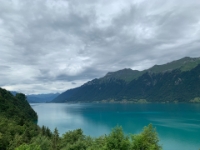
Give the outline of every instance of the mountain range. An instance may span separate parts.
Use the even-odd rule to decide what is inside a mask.
[[[61,94],[59,93],[49,93],[47,94],[32,94],[26,95],[27,101],[30,103],[41,103],[50,102],[51,101],[59,95]],[[10,91],[12,94],[13,95],[15,96],[18,92],[14,91]]]
[[[128,102],[135,103],[158,102],[200,102],[200,58],[194,58],[186,57],[184,58],[161,65],[155,65],[148,69],[141,71],[129,69],[126,68],[115,72],[111,72],[107,73],[104,77],[98,79],[94,79],[86,83],[79,87],[65,91],[50,102],[57,102],[61,103],[66,102],[74,103],[81,102]]]
[[[29,103],[41,103],[50,102],[51,101],[59,95],[61,94],[59,93],[49,93],[47,94],[34,94],[26,95],[27,99]]]

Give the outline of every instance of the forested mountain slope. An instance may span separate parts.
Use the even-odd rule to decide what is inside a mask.
[[[25,95],[21,93],[18,93],[14,96],[8,91],[4,89],[0,88],[0,149],[2,150],[11,149],[11,150],[20,145],[24,143],[26,143],[30,142],[31,138],[35,136],[39,133],[39,127],[33,122],[37,121],[37,115],[36,113],[31,107],[27,101]]]
[[[116,72],[111,72],[107,74],[101,78],[92,80],[77,88],[68,90],[55,98],[52,102],[102,102],[106,101],[113,102],[157,102],[189,102],[196,98],[200,97],[200,58],[192,58],[186,57],[179,60],[174,61],[163,65],[156,65],[149,69],[142,71],[127,69],[120,70]]]
[[[14,96],[8,91],[4,89],[0,88],[0,114],[6,117],[28,120],[36,121],[37,119],[37,115],[36,113],[31,107],[26,99],[26,96],[24,94],[20,93],[18,93]]]

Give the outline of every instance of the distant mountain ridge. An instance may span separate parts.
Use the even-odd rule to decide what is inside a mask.
[[[51,102],[112,102],[192,102],[193,99],[200,97],[200,58],[194,58],[186,57],[184,58],[161,65],[155,65],[148,69],[141,71],[134,70],[128,69],[123,69],[115,72],[111,72],[107,73],[104,77],[90,81],[77,88],[71,89],[61,94]]]
[[[50,102],[51,101],[59,95],[61,94],[59,93],[50,93],[46,94],[36,94],[26,95],[27,97],[28,102],[31,103],[41,103]]]
[[[41,103],[50,102],[51,101],[59,95],[61,94],[59,93],[49,93],[47,94],[34,94],[26,95],[27,101],[30,103]],[[13,95],[15,96],[17,93],[20,93],[15,91],[10,91],[12,94]]]

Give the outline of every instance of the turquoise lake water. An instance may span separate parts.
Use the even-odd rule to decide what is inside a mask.
[[[38,103],[36,104],[31,104],[32,108],[37,112],[39,118],[38,123],[39,127],[40,126],[44,125],[48,127],[53,131],[55,127],[57,127],[61,135],[67,131],[76,129],[81,128],[84,132],[84,134],[94,137],[110,133],[113,128],[118,125],[122,126],[125,133],[128,134],[133,133],[133,134],[141,132],[143,127],[151,123],[156,127],[161,144],[164,150],[200,150],[200,104],[72,104]]]

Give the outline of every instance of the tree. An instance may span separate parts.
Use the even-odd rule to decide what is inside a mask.
[[[40,146],[38,145],[33,144],[27,145],[29,144],[23,144],[18,147],[14,149],[17,150],[41,150]]]
[[[52,146],[53,150],[58,150],[59,148],[59,143],[60,139],[59,138],[59,134],[57,128],[55,128],[53,133],[52,140]]]
[[[90,144],[88,144],[90,146],[86,148],[88,149],[86,150],[102,150],[106,149],[105,145],[106,147],[106,137],[105,136],[101,136],[94,139],[92,137],[89,141],[88,138],[86,141],[89,143],[90,141]]]
[[[123,127],[117,127],[119,126],[115,127],[112,131],[106,138],[106,150],[129,150],[130,144],[128,137],[124,135],[122,128]]]
[[[39,145],[41,149],[42,150],[50,150],[51,148],[51,142],[49,138],[40,134],[41,135],[39,135],[36,137],[35,137],[31,140],[32,144],[37,145]]]
[[[154,128],[153,128],[152,124],[147,125],[149,126],[144,127],[143,131],[141,131],[143,132],[137,135],[133,135],[132,137],[132,141],[133,141],[131,149],[136,150],[160,150],[162,149],[160,145],[159,144],[159,139],[157,135],[156,129]]]
[[[47,136],[47,137],[51,138],[52,134],[49,128],[45,126],[42,126],[41,131],[43,136]]]
[[[76,145],[73,146],[75,147],[80,147],[77,145],[80,145],[80,140],[81,141],[83,141],[85,138],[84,134],[83,136],[83,131],[81,129],[77,129],[75,130],[66,132],[66,133],[62,135],[61,140],[61,148],[66,147],[71,147],[69,146],[73,147],[70,145],[76,144],[78,141],[79,143]]]
[[[17,93],[15,97],[20,100],[22,101],[26,101],[26,97],[25,94],[21,93]]]

